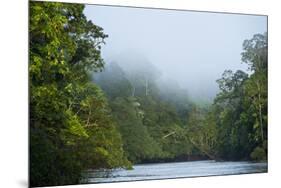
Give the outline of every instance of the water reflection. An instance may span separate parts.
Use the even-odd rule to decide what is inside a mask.
[[[82,183],[91,183],[108,182],[131,181],[139,180],[160,179],[172,178],[189,177],[207,176],[216,175],[224,175],[237,174],[254,173],[267,172],[267,163],[240,162],[227,162],[205,161],[196,161],[194,162],[185,162],[167,163],[147,164],[135,165],[133,170],[118,169],[110,170],[89,170],[83,174],[83,178]]]

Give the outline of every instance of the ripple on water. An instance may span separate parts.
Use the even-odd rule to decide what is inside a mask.
[[[226,175],[240,174],[253,173],[258,173],[267,172],[267,163],[240,162],[218,162],[211,160],[205,161],[180,162],[168,163],[146,164],[139,164],[133,166],[133,170],[118,169],[112,170],[92,170],[86,171],[83,175],[84,179],[80,182],[85,183],[94,183],[109,182],[132,181],[140,180],[159,179],[173,178],[194,177],[203,176]]]

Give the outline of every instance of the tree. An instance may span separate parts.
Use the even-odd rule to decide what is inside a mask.
[[[111,104],[112,112],[116,121],[118,124],[118,128],[122,136],[124,143],[124,149],[129,160],[135,163],[139,163],[143,161],[143,160],[147,160],[158,156],[161,151],[158,145],[155,141],[150,135],[147,128],[143,124],[143,119],[144,113],[140,107],[140,103],[137,102],[136,98],[131,97],[125,98],[119,97],[113,100]]]
[[[116,63],[112,63],[106,66],[104,71],[95,76],[94,80],[98,83],[105,92],[110,100],[111,109],[116,121],[124,143],[124,149],[130,161],[134,163],[145,162],[155,162],[175,159],[181,156],[186,156],[191,152],[190,144],[184,132],[181,119],[179,117],[179,111],[186,109],[182,105],[187,105],[180,103],[188,101],[185,97],[184,92],[178,89],[172,94],[165,98],[164,95],[168,90],[160,91],[156,83],[157,77],[153,74],[158,71],[148,63],[144,61],[141,66],[130,67],[133,65],[122,64],[123,68]],[[150,75],[149,84],[149,92],[146,91],[144,75]],[[135,94],[131,94],[132,88],[136,88]]]
[[[268,89],[267,82],[268,73],[267,62],[267,50],[268,46],[267,41],[267,33],[264,34],[258,34],[254,35],[252,39],[245,41],[243,45],[244,52],[242,54],[242,61],[249,65],[249,69],[254,72],[253,73],[245,84],[247,100],[252,101],[246,104],[255,111],[251,114],[256,118],[253,124],[253,128],[255,131],[255,135],[260,135],[254,137],[256,145],[256,149],[252,153],[257,153],[264,154],[259,158],[263,159],[266,158],[267,146],[267,87]],[[262,152],[256,152],[262,150]],[[255,156],[254,154],[250,156]],[[254,157],[252,158],[258,158]]]
[[[250,148],[252,143],[248,138],[249,128],[249,122],[241,121],[247,119],[244,112],[248,109],[243,106],[245,94],[245,83],[248,79],[248,75],[242,71],[239,70],[234,73],[230,70],[226,70],[223,74],[222,78],[217,81],[221,90],[221,91],[217,96],[214,103],[215,107],[214,108],[218,114],[217,118],[218,130],[218,137],[219,143],[217,147],[218,155],[222,158],[233,160],[237,160],[242,159],[248,157]]]
[[[260,129],[260,138],[263,143],[264,139],[264,130],[263,132],[264,126],[263,121],[266,121],[267,117],[263,116],[264,113],[267,113],[267,69],[267,33],[263,34],[265,35],[259,34],[254,35],[252,39],[244,41],[243,47],[244,51],[242,54],[242,61],[249,65],[249,69],[255,72],[251,76],[246,85],[247,89],[247,95],[252,99],[254,107],[257,111],[258,122]]]
[[[106,94],[109,99],[113,99],[113,100],[117,97],[128,97],[132,95],[132,86],[130,82],[126,77],[126,75],[122,68],[115,62],[111,62],[105,66],[104,71],[94,75],[94,82],[96,82]]]
[[[206,156],[210,159],[216,159],[215,147],[216,141],[216,125],[214,122],[213,118],[214,118],[212,113],[208,113],[201,109],[196,106],[193,106],[193,107],[189,114],[189,117],[186,128],[186,133],[189,141],[193,146],[193,152],[198,153],[204,156]]]
[[[89,72],[101,71],[104,63],[100,55],[100,50],[106,36],[101,28],[88,21],[83,13],[84,6],[77,4],[68,4],[44,2],[30,2],[30,59],[29,70],[30,92],[30,186],[46,186],[72,184],[79,183],[82,171],[88,168],[96,168],[105,167],[109,168],[129,165],[123,154],[122,143],[120,135],[117,131],[107,108],[107,103],[100,89],[94,84],[90,82]],[[98,143],[95,139],[96,136],[100,138]]]
[[[265,132],[267,132],[267,33],[263,35],[259,34],[253,36],[253,38],[244,42],[243,45],[242,61],[249,65],[249,71],[251,71],[249,75],[244,72],[239,70],[234,73],[230,70],[227,70],[223,73],[222,78],[217,81],[221,91],[214,100],[213,111],[215,112],[217,128],[217,137],[218,141],[217,148],[218,154],[221,158],[234,160],[249,159],[263,160],[266,159],[267,147],[267,138]]]
[[[147,58],[140,54],[134,51],[125,51],[125,53],[121,54],[117,59],[116,61],[118,64],[123,70],[127,79],[130,81],[132,87],[131,90],[131,96],[135,97],[136,96],[145,96],[152,95],[153,91],[152,87],[154,86],[153,83],[159,77],[160,73],[157,69]]]

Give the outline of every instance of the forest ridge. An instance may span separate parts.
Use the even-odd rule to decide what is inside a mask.
[[[87,19],[83,13],[84,5],[76,4],[41,2],[30,2],[30,23],[29,32],[30,38],[29,65],[30,103],[29,107],[30,119],[30,186],[45,186],[75,184],[80,182],[82,172],[88,169],[95,169],[132,168],[132,164],[141,163],[210,159],[228,161],[238,160],[267,161],[267,62],[267,33],[254,35],[251,39],[245,39],[241,56],[242,62],[247,64],[250,73],[240,71],[225,70],[217,81],[220,91],[211,105],[202,106],[191,100],[185,91],[175,84],[161,83],[161,88],[157,82],[158,70],[149,61],[142,61],[141,67],[134,66],[134,62],[105,62],[101,56],[102,47],[109,37],[103,29]]]

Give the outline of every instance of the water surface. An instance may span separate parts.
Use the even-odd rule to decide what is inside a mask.
[[[83,183],[90,183],[113,182],[130,181],[141,180],[162,179],[171,178],[194,177],[203,176],[226,175],[236,174],[255,173],[267,172],[267,163],[240,162],[218,162],[210,160],[205,161],[181,162],[165,163],[147,164],[133,165],[134,170],[116,169],[111,171],[105,170],[91,170],[87,171],[84,175],[85,179],[82,180]]]

